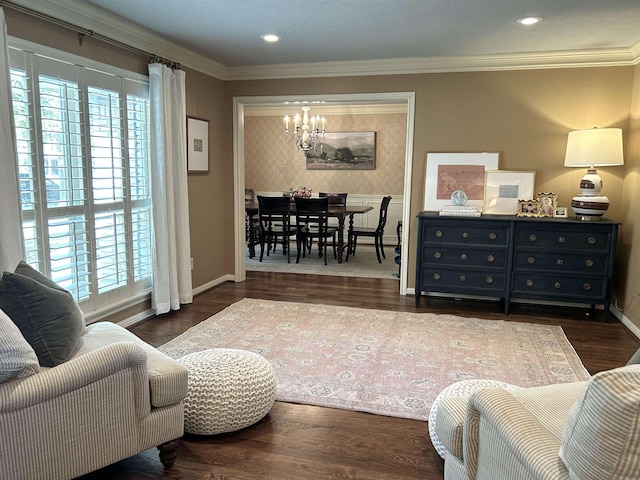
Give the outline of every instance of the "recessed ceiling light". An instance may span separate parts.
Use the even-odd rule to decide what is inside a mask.
[[[543,17],[537,16],[530,16],[526,17],[522,17],[517,19],[516,22],[517,23],[524,25],[533,25],[543,21]]]
[[[278,35],[272,34],[265,34],[260,37],[266,42],[272,43],[277,42],[281,39],[280,38]]]

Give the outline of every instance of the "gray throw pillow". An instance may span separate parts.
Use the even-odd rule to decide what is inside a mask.
[[[23,378],[39,372],[40,369],[37,357],[33,349],[22,335],[19,329],[6,314],[0,309],[0,384],[15,378]]]
[[[79,346],[80,339],[85,330],[84,316],[71,294],[22,261],[16,269],[19,273],[4,272],[0,284],[0,307],[18,327],[24,337],[34,350],[41,366],[51,367],[61,364],[71,358]]]

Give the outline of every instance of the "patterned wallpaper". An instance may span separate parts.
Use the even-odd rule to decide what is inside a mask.
[[[286,142],[282,117],[272,116],[245,116],[245,186],[256,191],[272,192],[287,191],[293,187],[304,186],[312,188],[314,193],[321,191],[336,192],[346,192],[354,194],[380,194],[403,195],[403,188],[407,117],[405,113],[387,113],[383,114],[357,114],[327,115],[327,132],[376,131],[376,170],[306,170],[305,157],[294,144]]]

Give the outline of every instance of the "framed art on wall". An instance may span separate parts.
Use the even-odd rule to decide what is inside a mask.
[[[532,200],[534,187],[535,171],[508,171],[496,170],[496,171],[486,171],[484,202],[484,214],[495,214],[514,215],[518,213],[519,200]]]
[[[339,132],[325,133],[323,144],[310,149],[306,155],[306,170],[374,170],[376,153],[376,131],[369,132]]]
[[[188,116],[187,119],[187,141],[188,145],[187,152],[187,169],[188,173],[198,173],[203,174],[209,172],[209,161],[208,157],[209,143],[209,121],[204,119]]]
[[[424,210],[440,210],[446,205],[451,204],[451,196],[453,192],[460,190],[466,194],[467,200],[466,205],[476,207],[480,212],[483,206],[485,175],[486,170],[497,170],[499,166],[499,152],[457,153],[446,153],[428,152],[426,156],[426,167],[424,199]]]

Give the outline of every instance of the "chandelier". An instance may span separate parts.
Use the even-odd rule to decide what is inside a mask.
[[[309,116],[310,107],[306,103],[301,107],[303,112],[302,117],[297,112],[293,119],[293,129],[291,135],[289,128],[290,117],[287,114],[284,118],[285,126],[285,131],[288,141],[295,142],[298,148],[306,154],[311,149],[315,149],[316,145],[322,146],[324,142],[325,128],[325,117],[315,116]]]

